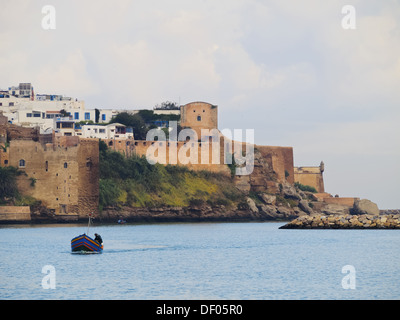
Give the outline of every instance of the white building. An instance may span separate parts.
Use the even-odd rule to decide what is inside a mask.
[[[121,140],[134,139],[133,131],[132,128],[126,127],[125,125],[117,123],[114,123],[106,125],[83,125],[80,131],[76,130],[76,134],[84,138],[110,139],[119,139]]]
[[[3,111],[3,115],[7,117],[9,122],[18,125],[26,127],[40,127],[41,132],[47,132],[54,128],[54,119],[69,114],[77,121],[95,121],[95,110],[85,110],[85,106],[84,101],[80,101],[69,97],[65,97],[60,95],[34,94],[33,88],[30,83],[20,83],[18,87],[9,87],[8,90],[0,90],[0,111]]]
[[[121,124],[111,124],[105,127],[100,125],[94,126],[85,126],[96,123],[108,123],[118,114],[124,112],[131,114],[136,114],[140,110],[108,109],[85,109],[85,103],[76,99],[59,95],[39,94],[35,94],[33,86],[29,83],[20,83],[19,86],[9,87],[8,90],[0,90],[0,109],[7,118],[10,123],[26,127],[39,127],[41,133],[48,133],[55,130],[58,135],[79,135],[85,137],[92,137],[108,139],[133,139],[133,133],[131,128],[127,128]],[[180,110],[154,110],[154,114],[179,114]],[[77,122],[86,124],[80,129],[75,128]]]

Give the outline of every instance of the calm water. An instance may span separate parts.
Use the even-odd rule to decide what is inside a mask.
[[[400,230],[278,230],[282,223],[199,223],[195,224],[164,224],[96,226],[89,234],[100,233],[104,241],[105,251],[101,254],[76,255],[70,253],[70,239],[86,231],[86,227],[82,225],[66,226],[9,226],[0,228],[0,299],[400,299]],[[342,280],[346,275],[341,271],[344,265],[353,265],[356,273],[356,288],[345,290],[342,286]],[[43,289],[41,280],[47,275],[41,272],[44,265],[53,265],[55,272],[55,289]]]

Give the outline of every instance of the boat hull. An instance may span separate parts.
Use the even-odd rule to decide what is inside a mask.
[[[71,240],[71,248],[72,252],[96,252],[100,253],[103,249],[103,245],[94,240],[85,234],[83,234],[76,237]]]

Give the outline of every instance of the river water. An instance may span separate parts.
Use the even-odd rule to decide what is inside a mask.
[[[100,233],[104,242],[103,254],[71,254],[70,239],[87,231],[85,225],[0,226],[0,299],[191,299],[377,299],[400,299],[400,230],[284,230],[279,228],[283,223],[267,223],[185,223],[106,225],[92,227],[89,234]]]

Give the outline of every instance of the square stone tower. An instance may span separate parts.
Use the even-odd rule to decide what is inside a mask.
[[[199,140],[201,137],[201,129],[218,129],[218,107],[209,103],[203,102],[192,102],[180,107],[181,115],[181,121],[180,125],[184,128],[191,128],[196,131]]]

